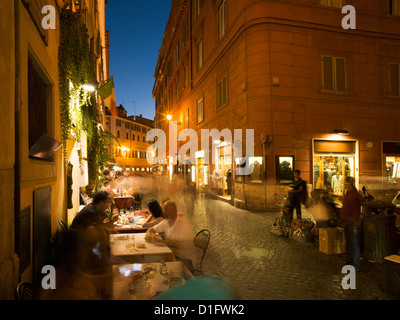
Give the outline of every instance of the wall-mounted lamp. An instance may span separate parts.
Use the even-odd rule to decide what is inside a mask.
[[[90,92],[94,92],[96,90],[97,86],[98,85],[94,82],[88,81],[90,82],[82,82],[82,88],[87,91]]]
[[[335,134],[348,136],[349,135],[349,131],[348,130],[336,129],[331,133]]]
[[[172,115],[167,115],[167,120],[170,121],[172,120]]]

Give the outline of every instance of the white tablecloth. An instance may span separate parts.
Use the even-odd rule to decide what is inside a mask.
[[[161,246],[145,241],[145,233],[139,233],[135,234],[114,234],[110,235],[111,252],[114,264],[140,263],[149,262],[174,261],[175,257],[171,249],[167,246]]]

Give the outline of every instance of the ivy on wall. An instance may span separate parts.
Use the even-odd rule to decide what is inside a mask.
[[[87,138],[87,155],[89,179],[89,184],[87,187],[88,194],[92,191],[96,191],[99,180],[99,170],[102,170],[107,164],[111,157],[108,150],[112,150],[113,143],[118,140],[111,134],[104,131],[100,123],[96,94],[85,91],[82,87],[83,83],[96,81],[94,65],[91,56],[90,51],[88,30],[82,22],[81,16],[77,13],[67,10],[62,10],[60,14],[60,43],[58,56],[61,111],[61,119],[62,141],[64,149],[64,159],[67,163],[67,142],[72,134],[76,140],[76,143],[80,143],[81,135],[81,130],[85,131]]]

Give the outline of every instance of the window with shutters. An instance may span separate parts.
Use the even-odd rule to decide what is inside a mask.
[[[322,58],[322,86],[323,90],[335,92],[347,92],[346,69],[346,58],[341,57],[327,56],[323,55]]]
[[[225,0],[223,0],[218,7],[218,39],[220,40],[222,39],[224,35],[226,30],[225,11]]]
[[[189,85],[189,69],[188,65],[185,65],[184,70],[184,89],[186,89]]]
[[[400,0],[389,0],[390,10],[390,14],[393,15],[400,16]]]
[[[202,39],[198,42],[197,47],[197,71],[200,70],[203,65],[203,44]]]
[[[28,123],[29,127],[29,149],[45,134],[51,136],[49,128],[50,128],[49,106],[51,91],[51,85],[42,72],[39,66],[30,58],[28,58],[28,115],[29,119]],[[46,160],[52,160],[51,158]]]
[[[389,66],[389,85],[390,95],[393,96],[400,96],[400,87],[399,74],[400,64],[392,63],[390,63]]]
[[[337,8],[341,8],[346,5],[346,1],[344,0],[320,0],[320,4],[326,6],[334,7]]]
[[[174,52],[174,66],[177,66],[179,59],[179,41],[178,43],[175,47]]]
[[[188,40],[188,25],[187,20],[186,20],[182,22],[182,30],[181,28],[182,36],[182,44],[183,48],[185,48],[187,40]]]
[[[227,104],[227,79],[225,75],[221,80],[218,81],[217,90],[217,104],[218,108],[219,108]]]
[[[193,14],[194,22],[196,22],[201,12],[202,6],[202,0],[193,0]]]
[[[197,123],[199,123],[203,121],[204,119],[204,109],[203,98],[201,98],[196,102],[197,108]]]
[[[167,79],[171,79],[170,78],[172,74],[172,67],[170,59],[169,61],[167,61],[166,69],[166,73]]]
[[[184,129],[188,129],[189,127],[189,111],[187,111],[184,116]]]
[[[179,100],[179,80],[177,80],[176,83],[176,102],[180,101]]]

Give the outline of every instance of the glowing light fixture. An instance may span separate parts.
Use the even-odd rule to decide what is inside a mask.
[[[334,135],[335,134],[348,136],[349,134],[350,133],[346,130],[338,129],[334,129],[336,130],[333,130]]]
[[[82,89],[84,89],[84,90],[89,92],[93,92],[95,91],[97,86],[96,85],[94,82],[88,82],[86,83],[82,82]]]

